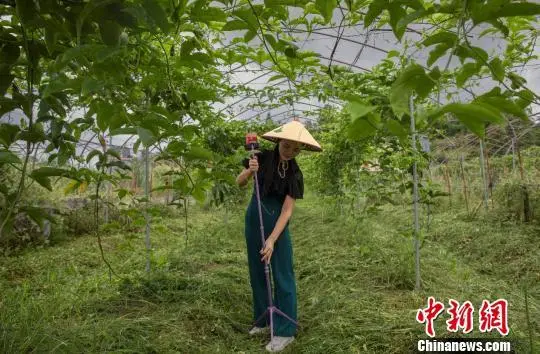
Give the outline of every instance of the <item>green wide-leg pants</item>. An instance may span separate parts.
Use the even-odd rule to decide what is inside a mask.
[[[293,268],[293,256],[291,239],[287,223],[286,227],[275,243],[274,248],[270,262],[271,266],[271,276],[273,276],[273,302],[276,307],[297,322],[297,304],[295,274]],[[260,222],[256,196],[253,194],[245,216],[245,234],[247,249],[250,279],[253,297],[253,321],[257,320],[268,308],[268,301],[267,286],[264,271],[264,264],[261,260],[262,256],[260,252],[263,247],[261,239]],[[282,203],[275,197],[265,197],[261,201],[265,239],[270,235],[281,213]],[[296,335],[296,325],[282,316],[273,313],[274,335],[287,337]],[[269,325],[269,316],[264,316],[256,325],[261,328]]]

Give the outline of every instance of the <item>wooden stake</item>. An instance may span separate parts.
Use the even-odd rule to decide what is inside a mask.
[[[487,181],[485,169],[484,154],[483,144],[483,140],[481,138],[480,141],[480,166],[483,185],[484,193],[484,206],[487,212],[488,208],[488,198],[489,200],[488,192]]]
[[[467,213],[469,213],[469,206],[468,193],[468,189],[466,180],[465,173],[463,165],[463,155],[461,155],[460,158],[460,167],[462,180],[463,188],[463,192],[465,200],[466,205]]]
[[[452,188],[450,180],[450,175],[449,171],[448,166],[446,163],[445,166],[444,173],[447,186],[447,191],[449,195],[449,198],[452,194]]]

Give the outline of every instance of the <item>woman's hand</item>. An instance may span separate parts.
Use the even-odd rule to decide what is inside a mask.
[[[263,256],[261,260],[261,262],[265,262],[270,263],[270,261],[274,248],[274,240],[270,238],[269,238],[265,241],[265,245],[264,247],[260,252]]]
[[[259,167],[258,161],[256,156],[254,156],[250,158],[249,163],[249,168],[252,173],[255,172],[257,172]]]

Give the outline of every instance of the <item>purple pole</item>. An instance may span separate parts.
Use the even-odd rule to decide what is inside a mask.
[[[273,331],[273,313],[275,312],[283,317],[296,324],[298,323],[281,311],[273,305],[272,296],[272,289],[270,280],[269,269],[269,262],[265,260],[265,274],[267,289],[267,294],[269,306],[267,310],[256,320],[255,324],[268,313],[270,317],[270,325],[271,341],[273,341],[274,334]],[[258,181],[257,172],[255,172],[254,177],[258,209],[260,225],[261,239],[263,247],[264,249],[265,242],[265,238],[263,222],[261,204],[259,188]],[[254,150],[252,147],[252,153]]]
[[[265,261],[265,274],[267,289],[267,294],[269,306],[270,323],[271,337],[271,341],[273,338],[273,303],[272,299],[271,286],[269,272],[269,266],[268,261]],[[265,242],[265,238],[263,221],[261,205],[259,188],[258,181],[257,172],[255,172],[254,177],[256,192],[258,211],[259,215],[260,227],[262,246],[264,249]],[[269,311],[267,310],[265,314]]]

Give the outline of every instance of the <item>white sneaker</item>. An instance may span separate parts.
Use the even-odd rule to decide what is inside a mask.
[[[267,351],[272,352],[278,352],[282,350],[289,344],[294,341],[294,337],[286,337],[274,336],[272,341],[267,344],[266,349]]]
[[[263,333],[269,330],[269,328],[268,326],[264,327],[261,328],[261,327],[254,326],[249,332],[250,335],[254,335],[258,334]]]

